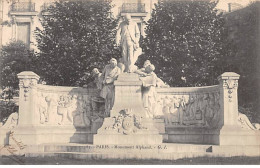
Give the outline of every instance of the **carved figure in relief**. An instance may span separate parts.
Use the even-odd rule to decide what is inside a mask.
[[[186,106],[185,112],[184,115],[184,120],[189,120],[187,121],[194,120],[195,120],[195,117],[197,106],[196,102],[195,104],[196,97],[195,95],[191,95],[190,97],[189,95],[189,100]]]
[[[180,107],[179,104],[178,100],[174,95],[173,98],[171,100],[170,113],[172,117],[172,123],[175,125],[179,124],[179,112],[178,108]]]
[[[132,134],[136,133],[140,130],[147,130],[148,128],[142,125],[141,122],[141,117],[137,116],[132,114],[132,109],[125,109],[121,111],[119,115],[114,117],[115,121],[116,122],[112,125],[114,126],[109,126],[104,129],[109,130],[114,130],[118,133],[123,134],[129,135],[127,134]]]
[[[154,110],[154,117],[156,118],[160,118],[164,117],[164,114],[162,108],[163,110],[163,98],[162,97],[158,95],[157,99],[156,100],[156,104]]]
[[[178,102],[179,108],[178,106],[179,120],[179,124],[182,125],[183,124],[184,116],[184,112],[186,107],[186,103],[185,100],[186,100],[184,96],[178,98]]]
[[[196,121],[197,120],[203,121],[202,122],[203,125],[205,121],[204,122],[204,118],[206,109],[207,102],[208,101],[204,100],[204,96],[203,94],[199,94],[198,96],[197,94],[197,98],[196,102],[197,106],[195,117]]]
[[[46,101],[43,93],[39,93],[38,100],[38,107],[40,118],[40,123],[43,124],[46,122],[48,122],[48,114],[47,107],[47,103]]]
[[[85,127],[90,125],[90,121],[87,115],[87,111],[84,106],[85,104],[83,100],[82,96],[78,96],[74,95],[73,97],[74,101],[75,109],[73,106],[74,111],[73,114],[73,123],[75,127]]]
[[[62,116],[61,121],[58,123],[61,125],[71,123],[73,122],[73,118],[72,117],[70,114],[68,106],[69,108],[70,104],[70,100],[67,95],[67,97],[66,97],[62,95],[61,97],[60,95],[60,98],[58,102],[57,113]]]
[[[163,109],[162,109],[164,116],[164,120],[166,125],[172,125],[172,117],[170,113],[171,101],[167,96],[166,96],[163,101]]]
[[[238,122],[241,127],[246,129],[255,130],[260,130],[260,124],[256,123],[254,123],[252,124],[246,115],[239,112],[238,115]]]
[[[100,96],[105,99],[105,115],[109,117],[110,111],[112,109],[114,102],[114,87],[113,83],[117,78],[120,73],[121,73],[121,69],[117,66],[117,60],[113,58],[110,60],[110,64],[106,65],[103,71],[102,72],[102,79],[103,87],[101,91]]]
[[[47,109],[49,116],[48,123],[51,124],[57,124],[59,122],[59,118],[57,112],[58,100],[59,98],[57,94],[48,94],[45,98],[46,103],[47,101]]]

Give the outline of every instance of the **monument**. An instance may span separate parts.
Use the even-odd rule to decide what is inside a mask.
[[[249,119],[238,111],[237,91],[239,75],[233,72],[226,72],[219,76],[219,85],[196,87],[170,87],[157,77],[154,71],[156,67],[148,60],[144,62],[144,66],[140,69],[134,65],[142,50],[139,46],[140,33],[136,25],[127,14],[124,22],[120,24],[117,35],[117,43],[122,47],[122,57],[118,64],[116,59],[112,58],[101,73],[95,68],[92,72],[94,81],[83,87],[66,87],[45,85],[38,83],[40,77],[33,72],[25,71],[18,74],[20,91],[19,96],[19,112],[12,114],[4,125],[0,127],[0,145],[9,152],[9,146],[16,145],[27,156],[65,156],[82,159],[95,157],[108,159],[112,158],[161,159],[173,159],[187,157],[210,156],[260,156],[260,127],[258,123],[250,123]]]

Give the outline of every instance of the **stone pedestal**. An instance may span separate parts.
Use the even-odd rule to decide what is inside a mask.
[[[37,143],[36,132],[36,125],[35,115],[36,107],[35,105],[37,101],[37,87],[38,81],[40,77],[36,74],[33,72],[29,71],[25,71],[18,74],[19,84],[20,89],[19,94],[19,118],[17,127],[14,130],[14,135],[18,140],[26,143],[29,144]]]
[[[137,74],[133,73],[124,73],[119,75],[118,79],[114,82],[115,88],[115,98],[114,105],[110,113],[110,117],[113,117],[118,115],[121,110],[126,109],[132,109],[132,113],[142,117],[146,117],[146,112],[143,106],[141,89],[142,83],[139,78]]]
[[[102,127],[98,130],[97,135],[94,135],[93,143],[96,144],[158,144],[162,143],[163,136],[159,134],[158,129],[154,126],[154,122],[152,118],[148,118],[145,110],[143,106],[142,95],[141,89],[142,83],[140,80],[138,75],[133,73],[124,73],[119,75],[118,79],[114,82],[115,88],[115,101],[109,117],[104,120]]]
[[[220,123],[222,127],[219,134],[219,145],[260,145],[260,142],[259,131],[242,129],[238,122],[238,98],[237,94],[238,84],[239,75],[233,72],[226,72],[224,73],[218,77],[218,79],[220,83],[220,96],[221,114],[220,119],[221,119]]]

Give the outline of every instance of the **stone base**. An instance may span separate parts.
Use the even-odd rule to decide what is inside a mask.
[[[248,145],[260,145],[260,131],[258,130],[252,130],[244,129],[238,126],[225,126],[220,130],[219,141],[219,145],[243,145],[241,146]]]
[[[175,126],[171,127],[166,127],[166,134],[168,134],[168,140],[165,142],[174,143],[182,143],[203,144],[211,144],[224,146],[227,145],[242,145],[240,146],[249,145],[260,145],[260,131],[254,130],[242,129],[241,127],[237,126],[224,126],[223,128],[219,129],[213,129],[202,127],[192,127],[178,126]]]
[[[165,142],[174,143],[180,143],[199,144],[213,144],[218,145],[219,143],[219,130],[217,129],[211,129],[203,127],[193,127],[177,126],[174,126],[170,127],[166,127],[166,134],[168,134],[168,140]]]
[[[209,145],[179,144],[164,143],[157,145],[98,145],[76,144],[46,144],[35,146],[28,146],[25,155],[27,157],[50,157],[55,156],[62,157],[66,157],[78,159],[148,159],[171,160],[184,158],[209,157],[223,157],[246,156],[251,156],[255,157],[260,156],[259,146],[225,146]]]
[[[53,126],[48,126],[40,127],[42,126],[37,127],[23,126],[24,127],[19,126],[13,130],[15,139],[16,139],[26,145],[31,145],[35,144],[35,145],[39,144],[50,143],[91,143],[93,140],[93,135],[90,130],[90,128],[86,128],[76,129],[75,127],[71,126],[59,126],[61,127]]]
[[[163,137],[164,136],[160,135],[159,131],[154,125],[155,125],[155,121],[152,119],[146,118],[142,118],[138,123],[134,118],[130,117],[125,117],[122,121],[122,123],[118,123],[116,118],[114,117],[108,117],[110,118],[105,118],[104,122],[101,128],[97,131],[97,135],[94,135],[93,142],[93,144],[101,144],[105,145],[118,144],[127,144],[125,145],[134,144],[161,144],[163,141]],[[161,123],[160,122],[157,126],[157,127],[161,127]],[[163,134],[164,132],[163,128],[160,130]],[[126,122],[124,121],[127,120]]]
[[[161,144],[162,142],[162,135],[151,135],[147,134],[131,135],[120,135],[113,134],[115,135],[94,135],[94,137],[93,141],[94,145],[132,145],[141,145],[146,144],[144,145],[151,144]]]

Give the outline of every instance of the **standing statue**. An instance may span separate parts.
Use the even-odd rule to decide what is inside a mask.
[[[110,60],[110,64],[106,65],[103,71],[102,70],[101,80],[102,78],[103,87],[101,91],[100,96],[105,99],[105,115],[108,116],[109,116],[110,111],[113,106],[114,102],[114,87],[113,83],[117,78],[121,71],[121,70],[117,65],[117,60],[113,58]]]
[[[125,20],[119,26],[118,31],[117,29],[116,42],[117,46],[121,46],[122,54],[122,61],[125,66],[125,71],[127,72],[131,72],[135,71],[133,69],[134,65],[138,58],[138,57],[142,52],[141,48],[139,46],[140,32],[138,27],[136,23],[131,20],[131,15],[127,14],[126,13]]]

